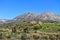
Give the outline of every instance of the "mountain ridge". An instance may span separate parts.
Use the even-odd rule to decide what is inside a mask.
[[[20,20],[25,21],[38,21],[51,22],[60,22],[60,15],[57,15],[51,12],[44,12],[40,14],[36,14],[32,12],[27,12],[26,14],[20,15],[14,18],[13,20],[18,20],[22,21]]]
[[[33,21],[37,21],[48,22],[59,22],[60,24],[60,15],[57,15],[52,12],[45,12],[38,14],[32,12],[28,12],[26,13],[25,13],[21,15],[16,16],[16,17],[11,20],[7,20],[7,22],[11,22],[20,21],[29,21],[29,22]],[[0,18],[0,22],[4,22],[1,20]],[[6,22],[6,21],[5,20],[5,22]]]

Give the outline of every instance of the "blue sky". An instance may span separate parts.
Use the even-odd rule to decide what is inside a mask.
[[[47,11],[53,12],[59,15],[60,11],[60,0],[0,0],[0,19],[11,19],[26,12],[30,12],[41,13]]]

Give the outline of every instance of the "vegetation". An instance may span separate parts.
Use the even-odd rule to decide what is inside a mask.
[[[40,23],[33,24],[29,23],[31,22],[27,22],[23,21],[25,22],[16,22],[8,23],[4,23],[0,25],[0,39],[7,40],[18,40],[16,39],[21,40],[60,40],[60,24],[58,23],[47,23],[39,24]]]

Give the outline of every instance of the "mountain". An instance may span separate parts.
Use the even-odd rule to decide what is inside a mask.
[[[51,12],[44,12],[40,14],[36,14],[32,12],[28,12],[22,15],[20,15],[14,18],[13,20],[16,21],[36,21],[49,22],[60,22],[60,15],[57,15]]]
[[[60,16],[55,14],[51,12],[44,12],[36,17],[38,18],[36,19],[46,22],[60,22]]]
[[[22,21],[20,20],[25,21],[35,21],[35,20],[37,16],[37,14],[31,12],[27,12],[29,13],[26,13],[22,15],[20,15],[14,18],[13,20],[19,20]]]
[[[40,22],[38,21],[47,22],[53,22],[60,23],[60,15],[57,15],[51,12],[45,12],[38,14],[32,12],[29,12],[25,13],[14,18],[12,20],[0,19],[0,23],[3,22],[1,23],[6,22],[10,22],[23,21],[29,21],[29,22],[33,21],[37,21]]]

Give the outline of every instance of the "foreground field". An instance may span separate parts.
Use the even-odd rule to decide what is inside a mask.
[[[0,25],[0,39],[3,40],[60,40],[60,24],[58,23],[45,23],[41,24],[35,23],[37,24],[32,24],[28,22],[15,22],[11,23],[5,23]]]

